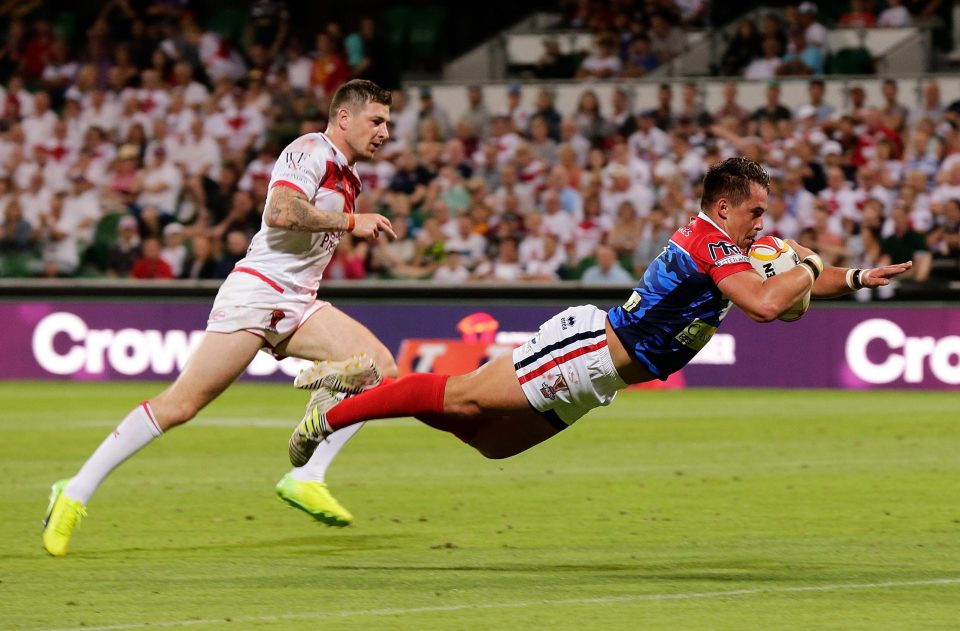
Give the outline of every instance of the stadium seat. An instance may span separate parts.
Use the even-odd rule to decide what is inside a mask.
[[[409,41],[412,57],[416,60],[429,60],[438,53],[438,45],[447,14],[447,9],[442,6],[429,6],[415,10],[410,21]]]
[[[119,220],[127,213],[110,213],[100,219],[96,226],[92,243],[88,247],[84,253],[82,268],[89,264],[103,270],[107,263],[108,254],[112,245],[117,240]]]
[[[830,56],[827,61],[827,73],[835,75],[852,75],[873,74],[875,71],[873,60],[869,52],[866,48],[858,47],[844,48],[837,51]]]

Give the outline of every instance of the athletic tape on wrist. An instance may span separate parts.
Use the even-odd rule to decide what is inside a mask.
[[[854,289],[860,289],[864,287],[863,282],[868,271],[869,270],[855,269],[853,276],[853,281]]]
[[[356,219],[354,214],[350,213],[347,216],[347,224],[346,231],[352,233],[355,227]]]
[[[850,290],[855,290],[858,288],[854,284],[853,280],[855,269],[849,268],[845,275],[845,281],[847,285]]]
[[[801,268],[809,274],[812,283],[815,283],[816,279],[816,276],[814,271],[809,265],[805,264],[801,264],[799,267]],[[802,262],[806,263],[806,261]]]

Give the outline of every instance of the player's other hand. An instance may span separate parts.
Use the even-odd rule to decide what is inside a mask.
[[[884,266],[865,270],[861,273],[860,280],[863,287],[870,288],[888,285],[891,279],[910,270],[914,264],[911,260],[906,262],[898,264]]]
[[[797,242],[791,239],[786,239],[785,242],[794,250],[801,260],[815,253],[814,251],[806,247],[801,245]]]
[[[376,240],[382,232],[387,235],[394,241],[397,237],[390,221],[382,215],[374,213],[364,213],[355,215],[355,224],[352,234],[357,237],[372,240]]]

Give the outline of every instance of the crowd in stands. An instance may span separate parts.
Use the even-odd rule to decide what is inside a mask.
[[[781,103],[778,83],[768,83],[765,106],[750,112],[738,103],[736,82],[727,83],[722,108],[708,112],[697,84],[662,85],[654,108],[633,103],[628,85],[615,89],[608,103],[586,88],[574,111],[559,111],[548,87],[527,102],[518,86],[510,87],[505,111],[491,111],[478,87],[465,88],[470,108],[455,121],[427,88],[394,91],[391,137],[372,162],[357,164],[365,187],[357,203],[358,212],[380,211],[392,219],[399,239],[367,243],[345,234],[325,276],[329,279],[398,278],[449,282],[581,279],[591,283],[631,284],[674,231],[697,214],[701,178],[711,164],[737,154],[762,162],[773,176],[765,233],[794,239],[822,253],[828,263],[864,267],[913,258],[912,281],[960,280],[960,103],[942,104],[936,79],[926,82],[920,103],[902,102],[895,80],[884,84],[884,102],[867,102],[863,90],[852,86],[849,108],[837,112],[824,100],[824,83],[810,80],[808,101],[792,109]],[[141,278],[223,278],[229,273],[260,226],[272,166],[288,139],[325,128],[324,104],[339,81],[363,72],[345,60],[337,29],[324,29],[309,52],[293,42],[259,58],[223,47],[203,49],[208,33],[181,13],[176,34],[196,34],[197,66],[168,39],[137,55],[121,44],[99,64],[66,55],[45,57],[28,80],[23,62],[6,82],[0,150],[0,207],[4,212],[0,242],[4,274],[51,276],[101,275]],[[50,32],[35,22],[29,40]],[[91,46],[99,38],[96,24],[88,30]]]

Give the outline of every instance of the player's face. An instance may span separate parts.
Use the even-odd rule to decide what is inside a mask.
[[[390,119],[389,109],[386,105],[369,102],[357,113],[351,115],[350,125],[347,134],[347,141],[356,159],[363,160],[370,160],[382,144],[389,136],[387,124]]]
[[[751,183],[751,195],[742,203],[727,210],[726,230],[728,234],[745,253],[763,228],[763,216],[768,206],[768,194],[766,189],[755,183]]]

